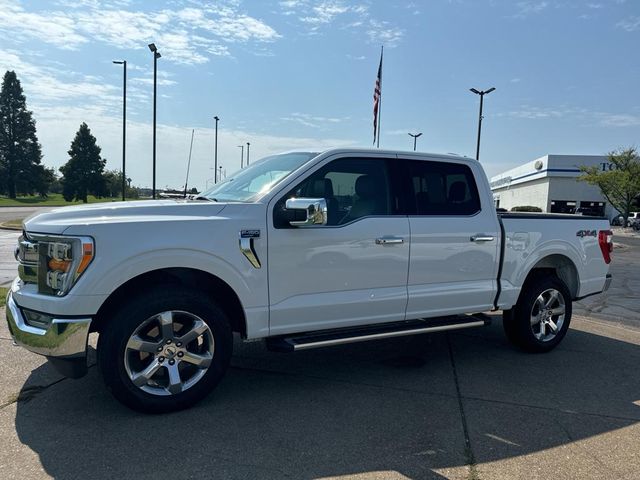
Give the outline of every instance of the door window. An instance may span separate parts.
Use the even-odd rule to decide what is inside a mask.
[[[480,199],[473,174],[468,166],[462,164],[425,161],[408,161],[411,190],[408,207],[410,214],[447,216],[458,215],[472,215],[480,211]]]
[[[323,198],[327,201],[328,214],[327,225],[337,226],[349,223],[363,217],[372,216],[391,215],[393,211],[390,193],[389,178],[385,159],[365,158],[343,158],[331,162],[311,175],[293,189],[279,201],[274,210],[283,209],[286,199],[293,197],[306,198]],[[278,225],[275,216],[274,221],[277,228],[282,228],[288,225]]]

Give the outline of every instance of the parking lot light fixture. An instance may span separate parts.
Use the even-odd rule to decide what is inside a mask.
[[[415,134],[409,133],[407,134],[411,137],[413,137],[413,151],[416,151],[416,139],[422,135],[422,132],[419,133]]]
[[[482,121],[483,117],[482,113],[483,111],[483,99],[484,95],[488,94],[494,91],[496,87],[492,87],[485,91],[480,91],[474,88],[469,89],[471,92],[480,96],[479,120],[478,125],[477,145],[476,154],[476,160],[480,161],[479,160],[480,142]]]
[[[153,160],[153,173],[152,196],[154,200],[156,197],[156,136],[157,92],[157,60],[162,56],[154,43],[150,43],[148,46],[154,56],[153,79],[153,150],[152,154]]]

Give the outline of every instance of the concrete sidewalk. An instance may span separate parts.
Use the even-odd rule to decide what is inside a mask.
[[[640,470],[640,332],[578,317],[563,344],[550,354],[532,355],[515,350],[504,339],[499,315],[491,327],[458,333],[409,337],[288,354],[267,352],[262,343],[237,343],[232,366],[224,381],[210,397],[191,410],[163,416],[143,416],[120,406],[103,388],[95,367],[83,380],[63,380],[39,357],[11,346],[4,323],[0,328],[0,445],[0,470],[5,478],[149,478],[153,477],[242,479],[321,478],[576,479],[638,479]]]

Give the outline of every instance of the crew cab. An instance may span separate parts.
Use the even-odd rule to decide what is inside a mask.
[[[478,161],[459,156],[362,149],[334,149],[322,152],[288,152],[259,160],[192,200],[153,200],[59,208],[27,219],[16,252],[20,270],[8,293],[6,315],[15,343],[44,355],[66,376],[77,377],[85,374],[88,333],[98,331],[97,362],[105,383],[118,400],[142,412],[163,412],[186,408],[207,395],[223,377],[232,353],[234,331],[247,341],[264,339],[271,350],[292,351],[359,341],[484,326],[491,320],[482,312],[502,310],[505,334],[516,345],[530,352],[546,352],[557,346],[566,334],[571,319],[572,301],[607,290],[613,238],[606,219],[578,216],[496,212],[487,178]]]

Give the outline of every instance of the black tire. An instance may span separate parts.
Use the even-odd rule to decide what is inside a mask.
[[[534,353],[543,353],[552,350],[562,341],[568,330],[572,313],[572,299],[568,288],[564,282],[555,275],[541,273],[533,276],[526,281],[519,298],[514,308],[503,312],[503,327],[508,340],[523,350]],[[564,314],[559,314],[560,309],[564,309]],[[540,307],[549,303],[547,308]]]
[[[223,310],[201,293],[172,285],[140,293],[119,308],[100,332],[98,344],[97,361],[106,386],[116,399],[132,409],[145,413],[165,413],[190,407],[208,395],[219,383],[228,367],[232,353],[233,339],[229,321]],[[169,349],[171,341],[166,341],[160,315],[163,311],[171,326],[174,349],[159,352],[160,348]],[[148,373],[138,380],[146,383],[140,386],[134,384],[132,378],[146,370],[144,363],[156,373]],[[131,348],[134,332],[137,339],[144,339],[145,348]],[[194,366],[193,359],[206,358],[206,366]],[[181,336],[183,332],[196,336],[201,330],[205,332],[191,340]],[[172,374],[177,371],[179,383],[171,382]],[[130,365],[135,363],[142,370],[135,372]],[[151,352],[150,344],[157,345],[158,351]],[[189,376],[190,384],[181,378]],[[185,345],[176,341],[184,338]],[[155,361],[156,368],[148,366]],[[150,337],[156,330],[158,335]]]

